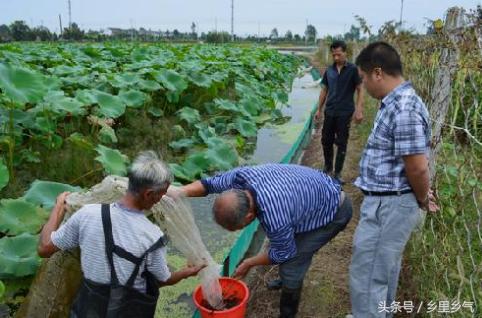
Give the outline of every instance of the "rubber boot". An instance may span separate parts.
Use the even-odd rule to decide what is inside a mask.
[[[302,288],[293,289],[284,287],[282,289],[280,300],[280,314],[279,318],[295,318],[298,311],[299,302],[300,302]]]
[[[346,151],[342,151],[338,150],[336,155],[335,168],[334,178],[342,185],[345,183],[341,178],[341,173],[344,163],[346,155]]]
[[[323,145],[324,164],[324,168],[323,171],[330,176],[333,170],[333,146],[327,146]]]

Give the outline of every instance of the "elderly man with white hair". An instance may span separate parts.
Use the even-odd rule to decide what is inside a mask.
[[[71,311],[71,317],[153,317],[159,293],[159,286],[175,284],[185,278],[196,275],[203,266],[190,267],[171,273],[167,267],[166,258],[165,238],[160,228],[149,220],[144,213],[161,200],[173,179],[172,174],[167,165],[152,151],[140,153],[131,166],[128,173],[128,190],[119,201],[112,204],[94,204],[86,205],[76,212],[61,226],[65,211],[65,199],[69,193],[63,193],[59,196],[48,221],[41,231],[38,252],[41,257],[48,257],[60,250],[67,250],[80,247],[83,281]]]

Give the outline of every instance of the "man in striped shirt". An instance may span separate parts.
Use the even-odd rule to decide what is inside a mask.
[[[269,240],[270,246],[268,251],[246,259],[240,264],[235,273],[238,278],[244,277],[251,267],[259,265],[279,264],[279,270],[282,283],[282,290],[280,306],[280,318],[295,317],[298,307],[304,277],[310,265],[314,253],[344,229],[351,218],[352,212],[351,202],[336,181],[320,171],[303,166],[288,164],[264,164],[264,165],[240,167],[227,172],[186,185],[181,190],[186,196],[204,196],[211,193],[222,193],[214,202],[213,211],[216,222],[230,231],[241,230],[257,217]]]

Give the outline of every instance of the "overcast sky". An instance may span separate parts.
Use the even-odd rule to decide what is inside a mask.
[[[239,35],[254,34],[267,35],[275,26],[282,36],[288,29],[295,33],[303,34],[307,22],[315,26],[320,36],[340,34],[349,30],[351,24],[355,24],[354,15],[363,16],[376,31],[383,22],[391,20],[399,20],[400,14],[401,0],[255,0],[234,0],[235,33]],[[192,22],[196,22],[198,32],[205,32],[216,29],[230,31],[231,7],[231,0],[72,0],[72,21],[78,23],[82,29],[105,29],[109,27],[134,28],[143,28],[156,30],[177,29],[183,32],[189,31]],[[68,24],[68,0],[0,0],[0,24],[9,24],[15,20],[24,20],[31,26],[43,25],[56,32],[60,31],[58,15],[61,14],[64,27]],[[432,19],[443,18],[446,9],[452,6],[461,6],[468,9],[475,9],[482,0],[404,0],[403,21],[406,28],[412,27],[420,31],[425,30],[426,18]]]

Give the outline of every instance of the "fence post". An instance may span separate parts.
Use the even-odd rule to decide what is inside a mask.
[[[451,95],[452,88],[451,84],[458,66],[459,58],[459,52],[457,46],[459,35],[465,24],[465,12],[462,8],[454,7],[447,11],[446,19],[443,31],[443,35],[448,41],[448,46],[442,50],[438,69],[435,76],[434,84],[432,91],[430,105],[429,109],[432,122],[432,141],[430,157],[430,180],[432,183],[436,170],[436,163],[437,155],[441,145],[442,128],[446,120],[449,107],[451,103]]]

